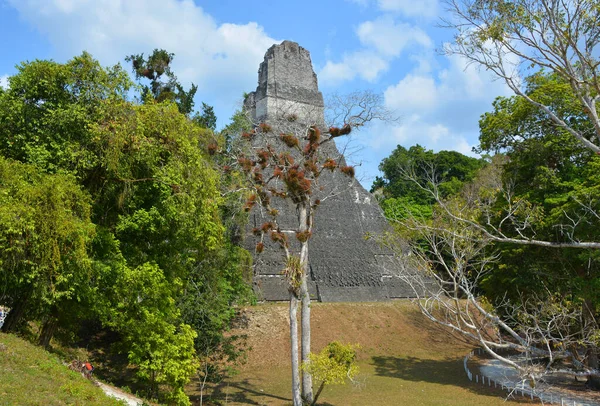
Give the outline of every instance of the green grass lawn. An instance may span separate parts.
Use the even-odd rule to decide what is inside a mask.
[[[106,396],[101,389],[95,386],[80,374],[70,370],[62,364],[58,357],[13,335],[0,333],[0,405],[83,405],[87,406],[98,405],[122,405],[122,403]]]
[[[350,406],[381,405],[450,405],[463,406],[474,405],[499,406],[509,404],[540,404],[523,398],[505,401],[506,392],[470,383],[462,373],[462,359],[437,360],[406,357],[374,357],[371,362],[367,361],[360,362],[360,373],[353,384],[326,386],[319,400],[319,405],[346,405]],[[216,404],[229,405],[291,405],[289,368],[276,368],[267,371],[245,372],[218,385],[212,397]]]
[[[314,303],[313,308],[312,329],[313,351],[317,352],[330,341],[337,339],[345,343],[358,343],[361,347],[358,354],[360,372],[354,383],[325,387],[318,405],[364,406],[429,405],[474,405],[499,406],[509,404],[529,404],[529,399],[505,400],[506,392],[471,383],[463,370],[463,357],[472,349],[469,345],[451,338],[421,315],[406,301],[381,303]],[[269,304],[248,308],[249,326],[235,333],[248,333],[251,348],[247,364],[239,368],[239,374],[209,388],[205,393],[210,395],[211,404],[230,405],[291,405],[291,383],[289,361],[290,355],[286,304]],[[189,391],[193,399],[198,399],[198,387],[190,386]]]

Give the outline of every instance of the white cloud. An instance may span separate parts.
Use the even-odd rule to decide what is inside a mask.
[[[261,26],[253,22],[245,24],[219,24],[192,0],[7,0],[29,22],[47,37],[61,57],[67,58],[86,50],[105,64],[113,64],[123,59],[126,55],[143,52],[148,53],[155,48],[163,48],[176,54],[173,68],[183,83],[193,82],[199,85],[199,93],[216,92],[224,99],[240,98],[242,91],[253,89],[256,85],[256,68],[261,61],[267,48],[277,41],[266,34]]]
[[[438,89],[432,76],[408,74],[395,85],[389,87],[384,91],[384,96],[387,107],[393,110],[401,112],[412,112],[422,110],[430,110],[436,106],[438,97]]]
[[[512,94],[504,82],[493,80],[493,76],[488,72],[479,69],[464,58],[456,55],[444,58],[447,64],[447,68],[437,71],[436,75],[430,72],[422,72],[417,68],[416,73],[409,73],[395,84],[387,88],[384,93],[386,106],[400,114],[418,114],[427,119],[441,120],[452,123],[451,128],[464,128],[477,122],[480,115],[489,108],[494,98],[498,96],[508,96]]]
[[[377,0],[380,10],[398,12],[410,17],[420,17],[433,18],[438,16],[439,10],[438,0]]]
[[[389,65],[388,61],[381,57],[375,52],[367,50],[344,54],[342,61],[337,63],[328,61],[318,75],[320,83],[324,84],[333,85],[352,80],[357,77],[372,82],[377,79],[380,74],[388,69]]]
[[[390,57],[398,57],[405,48],[412,45],[418,45],[428,48],[432,47],[432,42],[428,35],[421,29],[406,23],[395,23],[393,19],[389,16],[385,16],[372,21],[367,21],[361,24],[357,30],[357,34],[362,44],[366,46],[372,46],[383,55]]]
[[[8,89],[9,84],[8,81],[8,75],[2,75],[4,76],[0,76],[0,88],[7,89]]]
[[[422,49],[428,49],[432,47],[432,41],[423,30],[405,23],[397,23],[388,15],[375,20],[363,22],[357,29],[356,33],[361,43],[365,48],[344,55],[341,62],[328,61],[319,73],[319,77],[323,84],[335,85],[352,80],[358,77],[373,83],[380,74],[388,70],[391,61],[399,56],[407,48],[418,45]]]
[[[385,104],[400,117],[400,122],[395,125],[379,123],[366,131],[357,140],[367,153],[365,155],[365,164],[358,170],[358,174],[367,180],[362,183],[368,187],[377,173],[377,166],[398,144],[407,148],[416,144],[435,151],[446,150],[453,150],[473,156],[472,147],[478,144],[478,122],[480,115],[491,109],[492,101],[498,96],[508,96],[513,94],[502,81],[493,81],[490,73],[468,64],[466,60],[458,56],[450,56],[439,60],[447,66],[441,70],[425,71],[421,69],[424,61],[419,60],[415,70],[405,75],[396,83],[387,87],[384,93]],[[432,61],[430,65],[438,63]]]
[[[409,116],[403,117],[402,124],[386,128],[382,127],[377,129],[377,133],[384,133],[385,137],[375,135],[371,137],[364,144],[376,150],[386,151],[389,155],[389,151],[397,145],[402,145],[408,148],[413,145],[417,144],[436,151],[445,150],[455,150],[468,155],[472,155],[471,149],[473,145],[469,143],[465,134],[456,133],[444,123],[429,123],[424,116],[414,114]]]

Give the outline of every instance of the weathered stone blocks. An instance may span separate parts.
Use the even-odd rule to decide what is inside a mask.
[[[309,243],[309,284],[312,297],[322,301],[378,301],[398,297],[412,297],[411,290],[397,276],[401,269],[395,266],[398,262],[392,253],[366,235],[379,235],[388,227],[376,199],[362,187],[357,181],[338,172],[326,172],[319,178],[321,189],[317,193],[326,198],[316,212],[313,236]],[[256,122],[269,122],[277,133],[283,126],[288,130],[291,120],[300,128],[309,124],[325,128],[323,98],[318,88],[317,77],[313,70],[309,52],[294,42],[285,41],[268,49],[259,69],[258,89],[247,96],[243,106]],[[268,242],[264,251],[255,258],[255,287],[260,298],[267,300],[286,300],[288,296],[286,283],[281,273],[285,262],[283,251],[273,243]],[[252,211],[246,237],[246,246],[253,253],[255,241],[251,231],[269,219],[258,207]],[[297,222],[295,208],[288,202],[279,201],[279,210],[282,214],[278,220],[284,229],[292,230]],[[329,143],[323,151],[327,156],[344,161],[334,143]]]

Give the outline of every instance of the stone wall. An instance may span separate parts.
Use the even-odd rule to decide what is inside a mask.
[[[289,41],[285,41],[278,45],[274,45],[268,49],[260,66],[258,74],[259,79],[256,91],[251,93],[244,104],[252,113],[252,118],[257,122],[271,120],[284,119],[291,115],[296,115],[303,122],[311,121],[320,124],[324,123],[323,110],[324,103],[322,94],[318,89],[317,77],[312,68],[312,64],[309,52],[296,43]]]
[[[412,297],[412,290],[397,277],[403,270],[399,258],[367,236],[382,234],[388,226],[380,208],[374,197],[355,180],[337,172],[326,172],[320,177],[317,196],[323,200],[316,213],[312,237],[309,241],[310,290],[313,298],[323,301],[377,301],[400,297]],[[258,88],[246,98],[244,106],[256,122],[270,122],[275,134],[282,132],[300,132],[309,125],[324,127],[323,97],[318,88],[317,77],[313,70],[309,52],[294,42],[285,41],[268,49],[259,69]],[[265,300],[288,300],[287,283],[281,273],[285,262],[284,253],[276,244],[267,242],[265,250],[255,258],[255,286],[259,297]],[[278,220],[283,231],[296,229],[297,220],[294,206],[286,200],[275,203],[281,214]],[[256,242],[251,232],[252,228],[257,227],[270,219],[257,208],[252,211],[246,237],[246,246],[252,253]],[[323,156],[338,159],[345,165],[344,160],[333,142],[322,147]],[[293,125],[288,118],[294,114]],[[290,242],[297,241],[291,234]],[[286,148],[282,145],[276,148]]]

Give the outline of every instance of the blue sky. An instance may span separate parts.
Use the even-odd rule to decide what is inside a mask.
[[[257,82],[257,70],[267,48],[286,39],[295,41],[310,51],[322,93],[346,93],[356,90],[370,89],[383,94],[386,105],[401,118],[396,124],[376,123],[352,136],[349,161],[359,165],[356,173],[367,190],[378,173],[377,166],[398,144],[408,147],[417,143],[436,151],[448,149],[470,154],[471,147],[477,144],[479,115],[490,110],[494,97],[511,94],[505,85],[456,56],[448,57],[435,52],[452,39],[452,31],[437,26],[444,15],[443,5],[437,0],[344,0],[300,1],[268,0],[245,1],[231,0],[208,1],[190,0],[0,0],[0,85],[6,82],[7,75],[15,74],[15,65],[25,60],[50,59],[62,62],[86,50],[106,66],[122,62],[126,55],[162,48],[175,53],[174,70],[182,83],[198,83],[197,103],[203,101],[215,107],[219,127],[223,126],[241,102],[243,92],[255,90]]]

